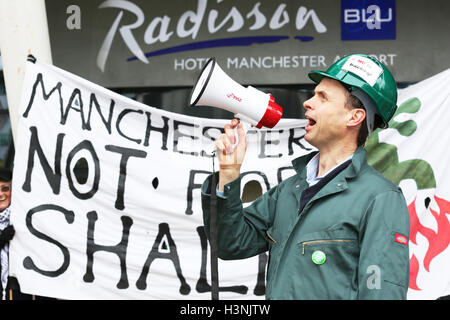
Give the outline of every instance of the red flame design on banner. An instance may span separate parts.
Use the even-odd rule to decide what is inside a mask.
[[[435,196],[433,196],[439,208],[439,213],[428,207],[429,210],[437,222],[437,232],[422,225],[420,222],[415,207],[416,198],[408,207],[410,218],[410,239],[412,243],[417,244],[416,239],[417,234],[420,233],[428,240],[429,246],[424,258],[423,264],[426,271],[429,272],[429,268],[432,261],[435,257],[447,249],[450,243],[450,223],[446,215],[450,213],[450,202]],[[416,290],[421,290],[417,284],[417,277],[419,270],[419,262],[416,256],[413,254],[410,260],[410,279],[409,288]]]

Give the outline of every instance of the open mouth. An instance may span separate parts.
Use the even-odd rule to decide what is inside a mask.
[[[305,116],[308,121],[306,128],[305,127],[306,131],[307,131],[311,130],[316,123],[316,120],[315,120],[309,116],[306,116],[305,114]]]

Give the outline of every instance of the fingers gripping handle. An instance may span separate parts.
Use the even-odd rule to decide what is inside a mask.
[[[244,133],[246,134],[249,129],[252,125],[251,123],[252,121],[236,113],[235,118],[239,119],[239,123],[241,123],[243,127]],[[235,139],[235,143],[232,145],[233,149],[239,144],[239,137],[238,130],[238,126],[237,124],[234,128]]]
[[[239,139],[238,126],[240,122],[245,135],[249,129],[249,128],[253,126],[247,119],[242,119],[240,116],[236,115],[235,116],[233,120],[234,124],[233,131],[235,139],[234,143],[232,144],[231,145],[231,151],[228,151],[228,148],[221,150],[222,149],[216,147],[213,152],[212,154],[215,155],[217,151],[228,155],[233,153],[235,148],[239,143]],[[239,121],[236,124],[235,120]]]

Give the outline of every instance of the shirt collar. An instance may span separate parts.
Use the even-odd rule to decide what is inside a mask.
[[[306,166],[306,181],[310,187],[312,186],[318,182],[336,168],[344,162],[353,158],[353,154],[351,155],[346,159],[335,166],[329,170],[321,177],[317,177],[319,164],[320,154],[321,153],[317,153],[308,163]]]

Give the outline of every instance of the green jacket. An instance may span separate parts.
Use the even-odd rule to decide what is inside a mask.
[[[244,209],[240,197],[240,178],[225,185],[224,198],[218,197],[218,257],[225,260],[249,258],[269,250],[266,292],[266,299],[405,299],[409,281],[409,215],[406,203],[400,188],[389,181],[367,164],[365,149],[358,148],[348,166],[329,182],[298,212],[301,192],[308,187],[306,180],[306,165],[316,152],[295,159],[292,164],[297,173],[264,194]],[[202,185],[202,202],[205,230],[209,239],[210,197],[210,175]],[[326,259],[315,263],[313,257],[319,250]]]

